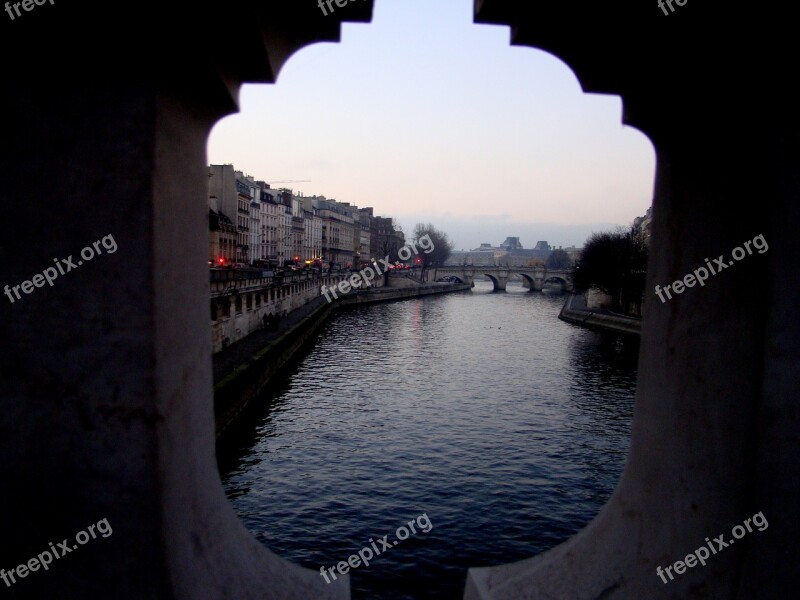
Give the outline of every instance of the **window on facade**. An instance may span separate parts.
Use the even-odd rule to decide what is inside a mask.
[[[222,298],[219,302],[223,317],[230,317],[230,300],[227,298]]]

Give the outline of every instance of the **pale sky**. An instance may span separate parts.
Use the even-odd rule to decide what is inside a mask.
[[[518,236],[526,249],[545,239],[554,245],[581,245],[592,231],[623,225],[644,214],[652,199],[655,156],[651,143],[640,131],[622,125],[620,97],[583,94],[575,74],[561,60],[538,49],[511,47],[509,28],[472,23],[472,0],[377,0],[372,24],[344,24],[341,44],[315,44],[300,51],[287,62],[275,85],[247,85],[240,96],[241,112],[218,122],[210,137],[207,151],[210,164],[232,163],[239,170],[265,181],[307,180],[311,183],[277,184],[307,195],[320,195],[364,207],[373,206],[377,214],[395,217],[408,235],[418,221],[431,222],[448,233],[458,249],[470,249],[485,241],[497,245],[508,236]]]

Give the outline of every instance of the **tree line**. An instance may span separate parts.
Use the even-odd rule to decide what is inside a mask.
[[[609,232],[593,233],[587,241],[580,257],[574,266],[573,273],[574,286],[577,291],[586,291],[592,288],[598,289],[611,297],[613,309],[632,315],[641,315],[646,278],[648,251],[642,231],[637,226]]]

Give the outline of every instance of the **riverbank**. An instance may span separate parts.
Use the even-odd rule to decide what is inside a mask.
[[[594,329],[634,335],[641,335],[641,319],[617,314],[602,310],[590,309],[586,307],[584,295],[580,294],[569,294],[557,318],[569,323]]]
[[[268,383],[277,374],[314,338],[319,330],[335,312],[354,306],[383,302],[396,301],[437,294],[465,291],[471,289],[470,284],[450,284],[436,283],[412,287],[392,288],[377,288],[355,291],[330,304],[322,295],[291,312],[272,329],[259,329],[241,340],[223,349],[212,356],[213,370],[216,435],[218,439],[233,426],[251,402]]]

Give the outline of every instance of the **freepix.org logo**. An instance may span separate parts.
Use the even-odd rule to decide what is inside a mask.
[[[90,246],[83,248],[80,253],[82,260],[74,260],[72,254],[66,259],[53,259],[56,266],[46,268],[42,273],[34,275],[32,279],[13,286],[5,285],[3,291],[12,304],[21,299],[20,290],[26,295],[32,293],[35,288],[43,287],[47,283],[50,287],[58,277],[78,268],[95,257],[103,253],[101,247],[105,249],[107,254],[112,254],[116,252],[118,247],[113,235],[109,234],[96,241]]]
[[[415,526],[419,527],[422,534],[432,531],[433,525],[426,512],[414,519],[410,520],[407,524],[399,527],[395,533],[396,540],[390,541],[388,534],[378,539],[379,547],[373,538],[369,538],[370,546],[366,546],[348,558],[347,562],[341,561],[334,567],[320,567],[320,574],[328,584],[337,579],[336,570],[341,575],[347,574],[349,570],[357,568],[362,565],[368,567],[371,560],[409,538],[413,534],[418,533]]]
[[[318,5],[322,12],[324,16],[327,16],[335,10],[333,6],[334,4],[341,8],[345,7],[350,1],[356,1],[354,0],[318,0]],[[326,8],[326,4],[327,6],[327,11]]]
[[[752,245],[761,255],[769,250],[768,244],[762,233],[750,240],[746,241],[743,246],[734,248],[731,255],[733,259],[727,262],[722,254],[712,262],[705,258],[706,266],[699,266],[693,273],[685,275],[685,277],[663,287],[655,285],[655,293],[663,303],[673,298],[671,293],[681,294],[688,288],[693,287],[698,283],[702,288],[708,278],[732,266],[737,262],[742,260],[747,256],[753,254]],[[668,298],[663,298],[665,293]]]
[[[81,546],[98,537],[96,530],[103,539],[112,535],[113,531],[107,519],[106,517],[95,524],[89,525],[86,531],[79,531],[75,537],[75,544],[70,544],[68,537],[55,545],[49,541],[49,548],[43,551],[36,557],[32,558],[10,570],[0,569],[0,577],[7,587],[18,582],[17,579],[22,579],[41,568],[45,571],[49,570],[49,566],[56,560],[76,550]]]
[[[698,563],[704,567],[711,556],[734,544],[736,540],[742,539],[748,533],[754,533],[751,522],[760,533],[764,531],[770,526],[763,513],[761,511],[744,521],[742,525],[733,526],[732,533],[733,539],[725,540],[725,535],[721,534],[712,540],[705,538],[706,545],[702,545],[693,552],[687,555],[684,560],[678,560],[673,564],[665,567],[657,566],[656,575],[661,578],[664,584],[668,584],[667,575],[670,581],[674,580],[673,569],[676,575],[684,574],[687,569],[695,567]]]
[[[377,263],[373,263],[372,267],[366,267],[359,272],[352,275],[347,279],[339,282],[336,286],[329,288],[326,286],[322,286],[320,295],[324,295],[329,303],[338,298],[338,294],[345,295],[355,288],[359,287],[363,284],[367,288],[376,277],[383,275],[389,268],[391,263],[388,256],[378,261],[384,266],[383,271]],[[425,254],[429,254],[434,251],[435,247],[430,235],[426,234],[415,241],[412,241],[398,251],[398,258],[403,261],[407,261],[413,256],[419,254],[417,244]]]
[[[5,2],[5,10],[12,21],[21,16],[20,5],[24,11],[29,12],[36,6],[42,5],[49,1],[50,5],[55,5],[53,0],[24,0],[21,2]],[[16,18],[13,14],[16,13]]]

